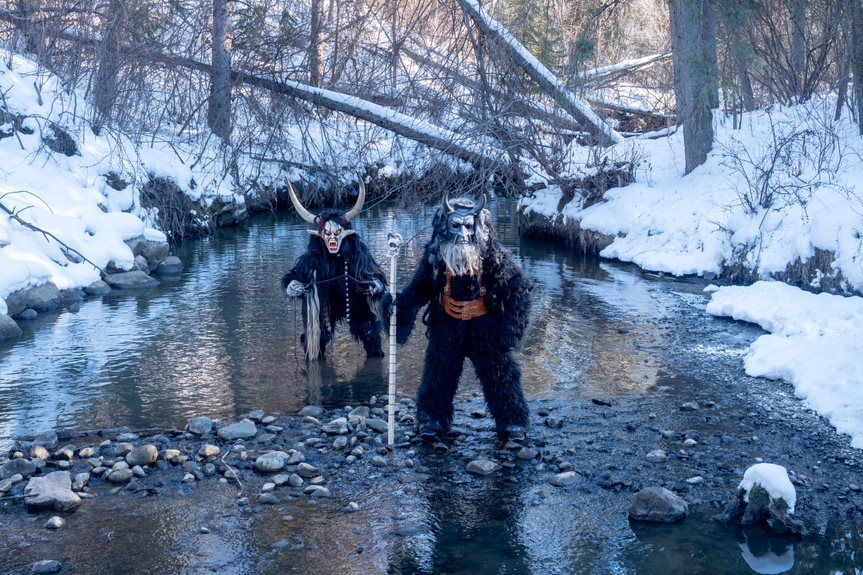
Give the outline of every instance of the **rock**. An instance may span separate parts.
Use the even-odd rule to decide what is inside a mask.
[[[46,529],[55,530],[60,528],[65,525],[65,520],[58,516],[53,516],[46,522],[44,526]]]
[[[680,410],[683,411],[696,411],[700,409],[700,408],[699,404],[695,401],[690,401],[692,402],[687,402],[682,405],[681,404]]]
[[[578,481],[582,477],[577,471],[565,471],[557,474],[548,479],[549,483],[554,486],[559,487],[570,485]]]
[[[36,574],[50,574],[59,572],[62,568],[62,563],[56,560],[42,560],[31,564],[31,573]]]
[[[48,451],[44,446],[40,445],[33,445],[30,450],[29,454],[31,459],[40,459],[44,461],[48,460],[50,455]]]
[[[232,441],[237,439],[250,438],[255,437],[257,433],[255,423],[248,419],[243,419],[242,421],[223,427],[218,430],[218,436],[225,440]]]
[[[50,450],[56,448],[59,442],[59,440],[56,431],[52,430],[48,430],[37,435],[33,442],[34,445],[41,445]]]
[[[90,473],[82,472],[75,475],[72,483],[72,487],[73,491],[82,491],[86,487],[89,482],[91,476]]]
[[[52,311],[58,309],[62,306],[63,298],[59,289],[53,283],[48,283],[27,289],[26,302],[26,308],[30,308],[38,312]]]
[[[115,469],[111,471],[108,475],[107,480],[112,483],[124,483],[129,481],[134,475],[133,469]]]
[[[663,462],[667,460],[667,455],[665,451],[661,449],[657,449],[649,452],[646,457],[647,461],[654,463],[659,463]]]
[[[476,459],[467,464],[466,469],[467,472],[477,475],[484,476],[491,474],[499,468],[498,464],[492,461],[484,459]]]
[[[218,446],[211,444],[206,444],[199,449],[198,454],[201,458],[208,459],[217,457],[221,454],[221,450]]]
[[[167,258],[161,262],[155,270],[155,273],[162,276],[171,276],[180,275],[184,269],[184,263],[176,256],[167,256]]]
[[[35,309],[28,308],[16,315],[15,319],[22,321],[32,321],[38,318],[38,313]]]
[[[84,288],[85,294],[92,297],[100,297],[107,294],[111,292],[111,288],[108,284],[101,280],[96,280],[98,281],[93,282]]]
[[[288,461],[287,460],[287,465],[295,465],[305,461],[305,457],[303,453],[298,451],[291,455]]]
[[[186,430],[195,435],[200,436],[209,434],[212,430],[212,421],[209,417],[203,416],[191,418],[187,421]]]
[[[168,256],[169,250],[169,246],[168,242],[149,240],[142,236],[137,238],[126,240],[126,243],[132,252],[133,256],[140,256],[147,263],[147,271],[154,271]]]
[[[300,462],[297,467],[297,472],[301,477],[306,479],[315,477],[320,475],[320,469],[305,462]]]
[[[297,414],[301,417],[307,417],[319,418],[323,415],[324,411],[321,407],[315,406],[306,406]]]
[[[0,314],[0,340],[15,338],[19,336],[23,333],[17,323],[10,317],[4,314]]]
[[[133,448],[125,457],[127,463],[131,466],[146,466],[154,464],[158,458],[158,451],[155,445],[147,444]]]
[[[333,448],[337,450],[344,449],[348,444],[348,438],[345,436],[337,436],[333,443]]]
[[[16,475],[20,475],[25,478],[29,477],[35,474],[37,470],[36,466],[27,459],[20,458],[9,460],[0,467],[0,479],[5,479],[10,478]]]
[[[135,268],[145,273],[145,274],[149,274],[150,272],[149,264],[144,256],[140,255],[134,256],[133,264]]]
[[[265,504],[277,504],[280,500],[272,493],[262,493],[258,495],[257,499],[258,503]]]
[[[323,431],[328,434],[333,435],[342,435],[350,433],[350,429],[348,427],[348,420],[344,416],[333,420],[323,426]]]
[[[288,484],[293,487],[300,487],[304,484],[304,480],[297,474],[291,474],[288,480]]]
[[[629,510],[629,517],[633,520],[671,523],[684,519],[688,514],[688,504],[684,500],[667,489],[653,486],[645,488],[635,494]]]
[[[110,274],[106,274],[105,281],[108,285],[115,289],[123,290],[128,289],[138,289],[155,287],[159,285],[159,281],[138,269],[130,271]]]
[[[374,418],[365,421],[366,426],[373,431],[377,433],[386,433],[388,430],[388,423],[380,419]]]
[[[23,481],[23,476],[19,474],[16,474],[8,478],[0,480],[0,494],[3,494],[7,492],[17,483]]]
[[[379,455],[372,457],[370,464],[374,466],[381,467],[385,467],[387,466],[387,462],[385,458]]]
[[[345,508],[345,512],[352,513],[358,511],[360,507],[358,506],[360,505],[356,502],[352,501],[347,504]]]
[[[41,477],[34,477],[30,479],[24,490],[25,502],[29,509],[48,509],[58,511],[74,511],[81,503],[81,498],[71,490],[71,474],[67,471],[56,471]]]
[[[166,461],[174,463],[180,457],[181,453],[178,449],[165,449],[163,456]]]
[[[360,406],[355,408],[349,412],[348,417],[358,417],[364,419],[369,418],[370,414],[369,408],[365,406]]]
[[[287,453],[280,451],[273,451],[260,456],[254,461],[254,469],[257,471],[266,473],[279,471],[283,469],[289,457]]]

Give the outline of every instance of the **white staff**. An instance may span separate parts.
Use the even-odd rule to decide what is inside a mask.
[[[388,254],[390,258],[390,270],[389,285],[392,302],[389,330],[389,366],[388,431],[387,442],[390,447],[394,445],[395,410],[396,394],[396,365],[397,335],[395,302],[396,294],[396,271],[397,265],[396,261],[399,249],[402,243],[402,236],[396,233],[389,233],[387,241]]]

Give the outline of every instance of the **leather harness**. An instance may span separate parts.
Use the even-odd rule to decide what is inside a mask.
[[[474,300],[464,301],[455,300],[450,296],[451,290],[451,285],[453,274],[445,271],[446,283],[441,299],[441,303],[444,310],[447,314],[454,318],[466,321],[486,315],[489,311],[485,303],[484,296],[486,291],[482,281],[482,274],[478,275],[478,279],[480,290],[480,297]]]

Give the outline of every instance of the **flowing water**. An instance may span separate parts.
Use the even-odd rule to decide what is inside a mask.
[[[96,535],[92,542],[79,542],[83,553],[97,554],[104,573],[282,573],[386,572],[397,573],[862,573],[858,523],[840,523],[806,543],[769,538],[760,532],[730,530],[709,521],[688,520],[684,526],[643,527],[603,517],[603,490],[580,505],[568,493],[527,490],[516,480],[471,481],[463,472],[464,463],[445,456],[422,460],[436,478],[428,488],[399,491],[396,505],[372,487],[362,512],[350,515],[291,501],[294,520],[287,528],[278,514],[260,515],[252,522],[207,501],[218,490],[190,492],[183,508],[159,498],[138,501],[125,530],[131,543],[120,549],[98,543],[102,535],[110,541],[123,513],[112,498],[90,500],[71,517]],[[280,290],[280,279],[307,245],[306,224],[292,216],[257,216],[247,225],[180,246],[175,252],[186,263],[186,272],[154,289],[113,294],[81,305],[79,311],[43,316],[24,326],[24,337],[0,344],[0,449],[8,449],[16,438],[48,429],[181,428],[189,417],[203,415],[227,421],[255,409],[291,414],[309,403],[335,409],[387,394],[386,361],[368,359],[342,326],[328,350],[328,360],[310,372],[302,361],[300,309]],[[713,320],[704,314],[703,282],[666,282],[629,268],[582,258],[563,247],[519,239],[513,204],[499,201],[492,209],[498,234],[536,283],[533,320],[521,354],[524,387],[530,401],[558,404],[594,398],[646,398],[657,389],[678,389],[690,377],[746,382],[741,366],[746,347],[760,332],[750,326]],[[354,225],[386,269],[386,232],[399,231],[409,241],[397,259],[400,285],[407,281],[428,237],[433,208],[419,207],[410,211],[374,205]],[[412,396],[420,377],[425,343],[421,328],[399,352],[399,390]],[[801,410],[786,391],[777,394],[757,379],[737,392],[744,400]],[[212,541],[196,529],[203,524],[233,524],[233,535]],[[460,395],[478,389],[473,371],[466,368]],[[377,534],[395,531],[396,543]],[[337,542],[334,552],[319,541]],[[137,569],[125,566],[132,556]]]

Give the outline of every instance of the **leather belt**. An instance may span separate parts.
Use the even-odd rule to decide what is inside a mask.
[[[483,316],[489,313],[488,309],[483,298],[467,301],[460,301],[452,299],[448,294],[441,295],[441,301],[444,311],[449,315],[454,318],[466,321]]]
[[[446,284],[444,292],[441,296],[441,303],[444,310],[447,314],[454,318],[466,321],[486,315],[489,311],[485,303],[484,296],[486,291],[482,281],[482,274],[478,278],[481,296],[475,300],[461,301],[453,299],[450,295],[451,291],[452,273],[448,271],[446,273]]]

